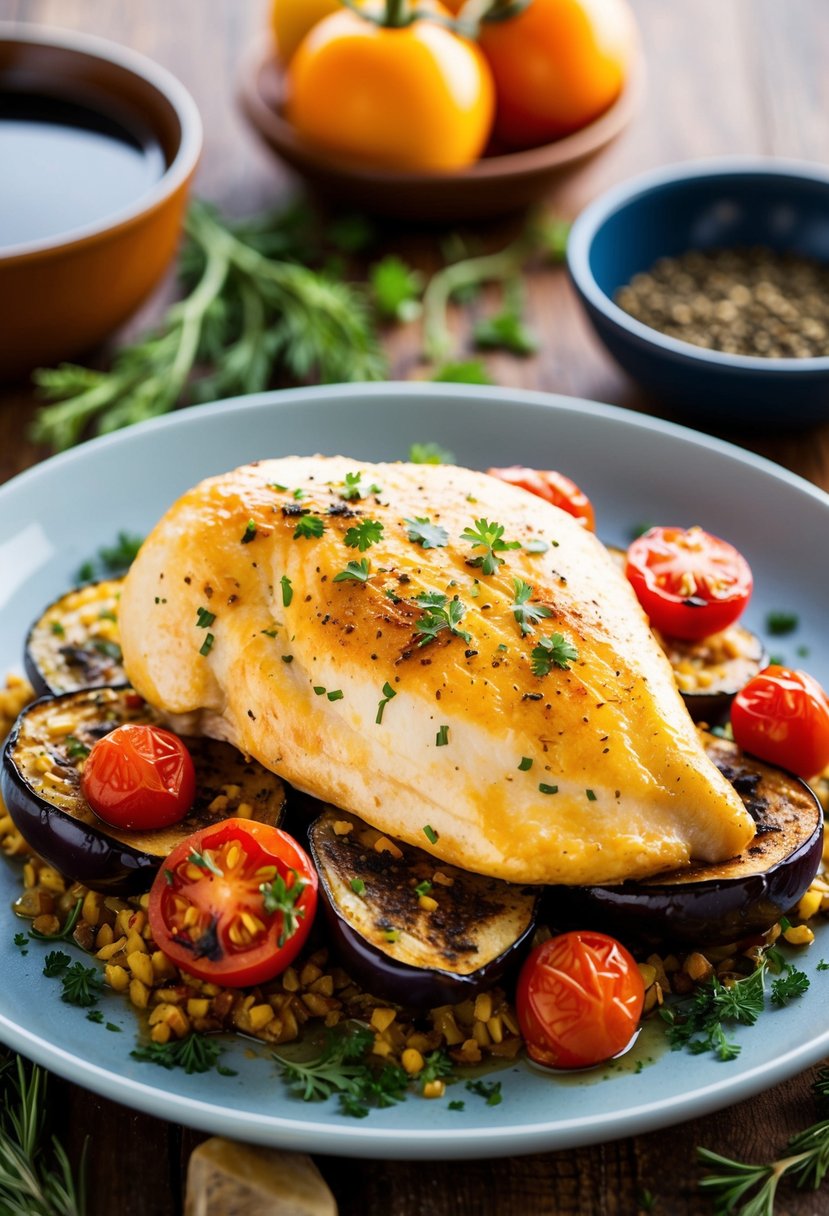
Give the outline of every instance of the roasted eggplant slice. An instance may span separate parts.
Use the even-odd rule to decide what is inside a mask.
[[[706,752],[743,799],[756,824],[757,834],[744,853],[733,859],[716,865],[696,865],[636,882],[585,888],[548,887],[549,915],[554,923],[566,922],[631,935],[653,942],[715,944],[737,941],[765,931],[795,905],[815,877],[822,860],[823,818],[821,806],[813,792],[799,779],[744,754],[734,743],[705,733]]]
[[[390,841],[357,817],[329,808],[310,826],[308,843],[320,876],[320,890],[333,940],[346,970],[373,995],[417,1010],[457,1002],[498,981],[513,963],[518,963],[533,931],[540,889],[523,887],[457,869],[406,843]]]
[[[727,720],[731,703],[737,692],[767,664],[768,658],[762,641],[743,625],[734,625],[720,633],[693,642],[666,638],[654,631],[671,664],[678,688],[694,721],[717,725]]]
[[[29,706],[19,717],[6,743],[0,786],[9,814],[32,849],[70,878],[102,892],[136,893],[148,889],[160,864],[182,839],[199,829],[230,815],[241,815],[279,826],[286,796],[280,779],[229,745],[202,738],[186,739],[195,766],[197,783],[196,801],[185,819],[168,828],[144,832],[122,830],[104,824],[89,807],[80,789],[80,774],[85,757],[95,741],[126,721],[160,723],[159,715],[131,689],[102,688],[43,698]]]
[[[120,593],[123,579],[118,578],[92,583],[66,593],[48,607],[30,629],[26,643],[24,659],[26,674],[38,694],[59,694],[102,685],[117,686],[126,682],[119,641],[117,618]]]

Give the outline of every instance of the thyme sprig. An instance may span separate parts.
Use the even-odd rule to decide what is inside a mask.
[[[99,435],[169,412],[181,400],[201,400],[261,391],[277,373],[302,382],[311,377],[325,383],[380,379],[385,368],[363,294],[350,284],[300,264],[262,252],[255,228],[228,225],[205,202],[195,201],[189,209],[185,226],[188,244],[182,255],[186,294],[168,310],[158,330],[119,351],[110,370],[104,373],[69,363],[34,373],[41,395],[53,403],[40,410],[33,427],[33,437],[59,451],[77,443],[89,427]],[[193,383],[194,369],[205,366],[213,369]]]

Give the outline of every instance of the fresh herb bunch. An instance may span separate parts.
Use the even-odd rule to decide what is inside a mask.
[[[70,364],[38,371],[34,376],[43,396],[54,403],[41,409],[34,423],[33,437],[60,451],[78,442],[88,428],[103,434],[168,412],[181,400],[202,400],[260,391],[276,376],[302,381],[312,377],[324,383],[381,379],[385,369],[363,291],[339,278],[287,259],[276,222],[269,242],[267,225],[256,221],[235,225],[223,222],[214,208],[198,200],[191,205],[185,223],[187,242],[180,261],[186,295],[170,308],[157,331],[118,352],[111,370],[105,373]],[[201,366],[213,369],[194,382],[192,373]]]
[[[700,1188],[712,1198],[716,1213],[731,1213],[735,1216],[773,1216],[778,1185],[784,1177],[790,1177],[799,1189],[819,1189],[829,1169],[829,1068],[822,1068],[813,1086],[821,1120],[790,1138],[787,1144],[787,1155],[765,1164],[754,1165],[728,1158],[705,1148],[697,1149],[700,1161],[712,1170],[700,1182]]]
[[[237,1072],[218,1064],[224,1048],[221,1041],[214,1037],[209,1037],[196,1032],[192,1032],[180,1040],[172,1040],[164,1044],[152,1042],[134,1049],[130,1054],[136,1060],[155,1064],[168,1070],[181,1067],[187,1074],[204,1073],[215,1069],[222,1076],[235,1076]]]
[[[0,1107],[0,1211],[5,1216],[86,1216],[85,1171],[86,1144],[75,1175],[64,1149],[54,1136],[49,1143],[45,1143],[45,1117],[47,1106],[47,1075],[40,1068],[26,1064],[22,1058],[5,1054],[0,1057],[0,1083],[3,1095]]]

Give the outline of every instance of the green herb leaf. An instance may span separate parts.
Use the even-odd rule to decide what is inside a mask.
[[[369,519],[360,521],[346,531],[343,540],[348,547],[359,549],[363,553],[383,538],[384,526],[381,522]]]
[[[213,624],[216,618],[215,614],[202,607],[198,607],[197,613],[196,628],[206,628]]]
[[[423,880],[415,886],[414,893],[419,897],[425,896],[432,890],[433,886],[432,882],[428,880]]]
[[[499,349],[521,356],[528,356],[537,352],[539,345],[537,337],[524,323],[522,313],[523,309],[522,294],[519,286],[516,282],[508,292],[504,307],[501,312],[483,319],[476,323],[473,329],[473,341],[479,349]]]
[[[409,267],[397,256],[389,255],[371,267],[369,273],[369,282],[372,289],[374,304],[381,317],[401,322],[408,322],[416,319],[421,309],[419,297],[423,284],[423,276]]]
[[[289,607],[292,601],[293,596],[292,581],[287,575],[283,575],[280,580],[283,607]]]
[[[499,1105],[503,1101],[501,1090],[501,1082],[486,1082],[479,1080],[466,1082],[466,1089],[470,1092],[475,1094],[485,1099],[486,1105],[491,1106]]]
[[[768,633],[774,636],[786,636],[796,631],[800,624],[798,615],[792,612],[780,611],[772,611],[767,614],[765,623]]]
[[[484,554],[470,560],[469,564],[480,567],[484,575],[495,574],[500,565],[504,565],[504,559],[497,556],[500,552],[522,548],[520,541],[503,541],[504,527],[495,521],[491,523],[484,518],[476,520],[473,528],[466,528],[460,538],[469,542],[474,550],[483,548]]]
[[[211,650],[215,641],[215,636],[209,632],[206,635],[201,647],[199,649],[199,654],[203,657],[207,657]]]
[[[83,903],[83,898],[78,898],[62,927],[54,934],[45,934],[33,928],[29,930],[29,936],[33,939],[47,942],[65,940],[70,937],[80,916]]]
[[[358,561],[352,561],[348,562],[346,568],[333,577],[335,583],[351,580],[363,583],[367,582],[370,576],[370,559],[363,558]]]
[[[189,863],[207,871],[220,878],[224,877],[223,871],[218,866],[211,856],[207,853],[201,853],[192,849],[187,858]]]
[[[350,879],[350,886],[352,891],[359,896],[364,894],[366,887],[365,881],[358,877]]]
[[[22,956],[28,955],[29,936],[25,933],[18,933],[14,935],[14,944],[20,951]]]
[[[458,627],[467,609],[456,595],[450,601],[446,595],[434,592],[426,592],[415,597],[418,604],[424,609],[424,613],[415,623],[415,636],[420,647],[436,640],[441,631],[446,630],[469,643],[472,636]]]
[[[555,633],[549,637],[541,637],[531,653],[531,667],[533,674],[540,677],[548,674],[555,667],[568,671],[571,663],[577,661],[579,656],[576,648],[559,633]]]
[[[448,531],[440,525],[432,524],[429,517],[416,517],[412,519],[407,518],[403,521],[407,526],[408,539],[414,543],[418,543],[425,549],[444,547],[447,545],[449,537]]]
[[[518,766],[519,771],[528,771],[532,768],[533,764],[533,759],[528,757],[522,757],[520,762]]]
[[[95,967],[86,968],[81,961],[75,961],[61,974],[62,990],[61,999],[66,1003],[84,1007],[96,1004],[103,988],[103,977],[100,971]]]
[[[375,720],[376,724],[381,724],[383,719],[384,711],[386,706],[397,694],[396,690],[387,682],[383,686],[383,697],[378,704],[377,714]]]
[[[532,604],[528,602],[533,593],[533,588],[522,579],[516,577],[513,581],[514,593],[513,614],[520,627],[522,636],[531,633],[535,625],[542,620],[552,616],[552,611],[546,606],[542,604]]]
[[[439,834],[428,824],[423,827],[423,832],[430,843],[434,845],[439,838]]]
[[[540,783],[538,787],[541,793],[547,795],[553,795],[558,793],[559,786],[555,785]]]
[[[48,953],[45,958],[42,971],[43,975],[48,977],[53,978],[63,973],[72,961],[70,956],[62,951],[56,950]]]
[[[257,534],[257,525],[253,519],[249,519],[241,539],[241,544],[247,544],[253,541]]]
[[[340,489],[340,496],[347,501],[358,500],[381,493],[382,487],[375,483],[363,484],[363,472],[346,473],[345,477]]]
[[[306,907],[297,907],[297,903],[307,885],[307,880],[301,877],[296,870],[291,869],[294,881],[289,886],[283,875],[277,875],[272,882],[260,884],[259,889],[262,895],[265,912],[269,915],[281,914],[282,920],[278,944],[280,948],[298,931],[300,922],[305,917]]]
[[[431,377],[432,382],[445,383],[460,383],[478,385],[492,385],[494,382],[485,364],[479,360],[447,362],[438,367]],[[456,463],[454,460],[440,463]]]
[[[225,1076],[235,1076],[236,1072],[218,1067],[218,1062],[223,1052],[222,1043],[217,1039],[208,1037],[199,1033],[193,1032],[179,1040],[172,1040],[164,1044],[151,1042],[132,1051],[131,1056],[137,1060],[151,1063],[169,1070],[181,1067],[187,1074],[204,1073],[214,1070]]]
[[[448,725],[441,725],[438,730],[436,737],[436,746],[446,746],[449,742],[449,729]]]
[[[303,539],[320,538],[323,534],[325,530],[325,525],[323,520],[319,517],[312,514],[299,517],[293,536],[294,539]]]
[[[438,444],[433,442],[415,442],[410,447],[408,457],[409,463],[435,465],[452,465],[456,463],[456,458],[454,453]]]

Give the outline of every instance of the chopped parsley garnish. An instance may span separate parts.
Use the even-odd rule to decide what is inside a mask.
[[[300,501],[306,497],[306,490],[300,487],[296,488],[292,491],[292,496],[296,501]]]
[[[364,894],[366,887],[365,881],[358,877],[350,879],[350,885],[351,889],[356,895],[361,896]]]
[[[274,640],[278,635],[278,631],[277,627],[272,629],[266,629],[261,631],[262,634]]]
[[[542,637],[531,653],[531,666],[533,674],[537,676],[545,676],[555,667],[565,670],[569,670],[570,663],[578,660],[578,650],[559,633],[555,633],[549,637]]]
[[[486,1082],[479,1080],[466,1082],[466,1090],[477,1095],[485,1099],[488,1106],[495,1106],[500,1104],[503,1100],[501,1090],[501,1082]]]
[[[300,516],[297,522],[295,530],[293,534],[293,539],[301,539],[320,538],[323,534],[325,530],[325,525],[323,520],[319,517],[312,514]]]
[[[409,462],[415,464],[443,465],[456,463],[455,454],[434,442],[416,442],[410,446],[408,458]]]
[[[559,786],[555,785],[540,783],[538,787],[541,794],[550,795],[557,794]]]
[[[14,944],[20,951],[23,956],[28,954],[29,939],[27,934],[22,932],[14,935]]]
[[[293,592],[291,579],[287,575],[283,575],[280,580],[283,606],[287,608],[291,604],[293,596]]]
[[[214,635],[212,633],[208,632],[201,647],[200,646],[199,653],[201,656],[206,657],[210,652],[214,643],[215,639]]]
[[[268,487],[278,492],[288,492],[288,487],[279,483],[268,483]]]
[[[795,613],[783,611],[770,611],[766,617],[766,628],[769,634],[776,636],[785,636],[794,632],[799,626],[799,617]]]
[[[200,606],[197,611],[197,616],[196,627],[201,628],[207,628],[214,623],[216,618],[215,614]]]
[[[103,1010],[90,1010],[86,1015],[86,1019],[91,1022],[97,1024],[103,1024],[104,1018]]]
[[[448,544],[449,535],[447,530],[439,525],[431,523],[429,517],[416,517],[412,519],[407,518],[403,520],[407,527],[408,539],[414,543],[418,543],[425,549],[444,547]]]
[[[595,793],[592,789],[588,788],[585,791],[587,799],[592,802],[597,800],[597,797]]]
[[[324,686],[313,686],[313,691],[317,696],[321,696],[325,694],[327,690]]]
[[[81,961],[75,961],[61,974],[62,988],[61,1000],[67,1003],[82,1007],[87,1007],[96,1004],[100,996],[103,985],[103,977],[100,971],[95,967],[86,968]]]
[[[95,638],[92,642],[93,649],[98,653],[115,662],[121,662],[123,658],[121,648],[118,643],[107,639],[99,638]]]
[[[810,986],[810,981],[806,973],[793,967],[789,967],[783,975],[773,981],[771,987],[771,1003],[778,1006],[786,1005],[789,1001],[806,992]]]
[[[364,552],[383,538],[384,526],[382,522],[370,519],[364,519],[348,529],[343,538],[346,546],[359,549],[360,552]]]
[[[84,562],[78,571],[77,576],[79,582],[89,582],[100,573],[116,574],[125,571],[133,562],[143,542],[143,537],[123,531],[119,531],[115,544],[110,546],[101,546],[95,559]]]
[[[449,742],[449,734],[448,736],[449,729],[448,725],[445,724],[440,726],[436,735],[436,746],[446,746]]]
[[[344,694],[342,690],[332,690],[327,693],[327,698],[330,702],[334,702],[344,698]]]
[[[215,1038],[192,1032],[182,1039],[174,1040],[164,1044],[151,1042],[145,1046],[137,1048],[130,1053],[133,1058],[143,1062],[149,1062],[168,1069],[181,1068],[188,1074],[208,1072],[215,1068],[220,1075],[229,1076],[238,1075],[232,1070],[221,1067],[218,1063],[223,1051],[223,1045]]]
[[[338,1094],[341,1114],[361,1118],[367,1116],[371,1107],[387,1107],[403,1099],[412,1080],[401,1066],[387,1064],[377,1070],[364,1061],[375,1039],[372,1031],[365,1027],[346,1024],[329,1033],[325,1047],[316,1059],[303,1063],[292,1062],[274,1053],[273,1059],[281,1066],[283,1078],[297,1096],[306,1101],[322,1101]]]
[[[265,912],[270,915],[281,914],[282,921],[278,944],[280,948],[299,930],[299,923],[304,917],[307,909],[296,906],[308,882],[297,873],[293,868],[290,872],[295,880],[289,887],[283,875],[277,875],[272,882],[260,884],[259,890],[262,895]]]
[[[466,528],[460,538],[469,542],[474,550],[483,549],[485,554],[469,560],[472,565],[479,566],[485,575],[493,575],[505,560],[496,554],[504,551],[522,548],[520,541],[503,541],[504,526],[494,521],[490,522],[483,518],[476,520],[473,528]]]
[[[370,268],[369,279],[376,309],[382,317],[400,322],[412,321],[419,315],[421,308],[419,297],[423,284],[423,278],[419,271],[413,270],[396,255],[388,255]]]
[[[222,878],[224,874],[209,854],[202,854],[193,849],[187,857],[188,862],[200,868],[210,872],[216,876]]]
[[[341,497],[348,501],[358,500],[381,492],[382,487],[375,483],[368,485],[362,483],[363,472],[346,473],[340,492]]]
[[[245,530],[241,538],[241,544],[247,544],[254,540],[257,534],[257,527],[255,522],[252,518],[247,521]]]
[[[396,943],[400,938],[400,930],[392,928],[384,931],[384,939],[390,943]]]
[[[281,656],[283,663],[290,664],[293,660],[294,655],[290,654],[286,654]]]
[[[434,845],[439,838],[439,834],[428,824],[423,827],[424,834],[429,842]]]
[[[351,561],[347,563],[346,568],[334,576],[333,582],[341,582],[351,580],[363,583],[367,582],[370,576],[370,559],[363,558],[358,561]]]
[[[42,972],[44,976],[53,978],[63,973],[72,961],[70,956],[64,952],[59,950],[55,950],[48,953],[45,958]]]
[[[64,744],[68,757],[72,759],[84,759],[90,754],[90,748],[85,745],[73,735],[68,735],[64,741]]]
[[[528,771],[532,768],[533,764],[533,759],[528,757],[522,757],[520,762],[518,766],[519,771]]]
[[[383,685],[383,697],[378,704],[377,714],[375,720],[376,724],[381,724],[383,719],[384,711],[386,706],[397,694],[396,690],[387,682]]]
[[[414,887],[414,892],[419,898],[429,894],[428,893],[432,890],[433,886],[432,882],[428,880],[423,880]]]
[[[533,588],[522,579],[516,577],[513,581],[515,601],[511,606],[514,617],[520,627],[523,637],[532,632],[533,627],[543,619],[549,618],[552,614],[551,610],[543,604],[532,604],[528,602],[533,593]]]
[[[65,629],[61,622],[57,620],[53,620],[50,624],[50,628],[53,635],[62,637],[65,636]]]
[[[453,1100],[448,1103],[448,1109],[454,1111],[463,1111],[465,1108],[465,1102],[462,1100]]]
[[[426,592],[415,597],[418,604],[424,609],[424,613],[415,623],[415,633],[419,646],[423,646],[435,640],[440,632],[445,629],[469,643],[472,636],[458,627],[466,611],[465,606],[456,595],[450,601],[445,594],[434,592]]]

